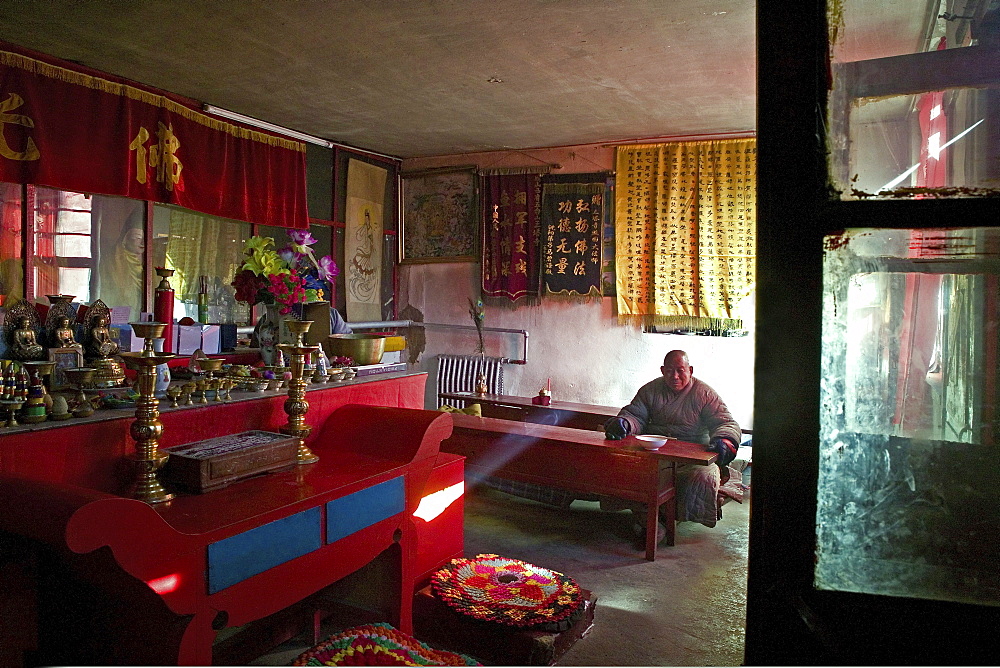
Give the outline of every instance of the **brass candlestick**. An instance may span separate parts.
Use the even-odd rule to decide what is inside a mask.
[[[171,353],[154,352],[153,339],[162,338],[166,323],[139,322],[130,323],[136,335],[144,339],[144,346],[141,352],[122,353],[121,357],[129,368],[137,371],[137,388],[139,396],[136,403],[135,419],[130,428],[130,433],[136,444],[135,458],[137,466],[137,475],[132,490],[132,497],[150,504],[160,503],[172,499],[173,495],[166,492],[156,476],[157,471],[166,463],[167,455],[159,451],[158,443],[164,427],[159,419],[159,400],[155,397],[156,367],[178,357]]]
[[[307,382],[304,377],[306,361],[320,346],[306,345],[303,338],[313,322],[287,319],[285,323],[289,329],[296,337],[295,344],[279,344],[275,347],[286,352],[291,361],[290,369],[292,377],[288,384],[288,397],[284,404],[284,409],[289,417],[288,424],[281,428],[281,432],[292,436],[298,439],[297,463],[304,464],[316,462],[320,459],[305,444],[305,439],[311,431],[311,427],[304,422],[309,405],[305,398],[305,389]]]

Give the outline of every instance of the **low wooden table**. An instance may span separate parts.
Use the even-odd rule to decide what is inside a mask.
[[[592,430],[603,430],[605,422],[611,417],[617,416],[621,408],[556,400],[551,400],[549,405],[537,405],[532,403],[532,398],[513,395],[488,394],[480,396],[469,392],[455,392],[453,393],[440,393],[439,397],[445,400],[481,404],[483,417],[487,417]]]
[[[675,495],[674,472],[676,463],[710,466],[718,456],[701,445],[672,439],[655,451],[645,450],[632,435],[618,441],[606,440],[601,432],[453,413],[454,428],[452,435],[441,442],[441,451],[466,456],[466,476],[476,479],[491,476],[562,488],[588,494],[600,494],[643,503],[647,505],[645,558],[651,561],[655,559],[658,515],[662,505],[667,529],[667,545],[673,545],[675,538]]]

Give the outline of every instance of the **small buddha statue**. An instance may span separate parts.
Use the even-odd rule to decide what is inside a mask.
[[[33,361],[45,359],[45,350],[37,341],[37,335],[35,331],[31,326],[31,320],[27,317],[23,317],[18,321],[18,325],[13,334],[11,345],[11,355],[14,359],[24,361]]]
[[[107,318],[101,316],[94,319],[90,332],[90,337],[88,345],[88,353],[95,358],[109,358],[119,353],[119,347],[112,338],[109,330]]]
[[[58,347],[65,348],[76,347],[79,345],[75,339],[75,334],[68,317],[62,316],[58,322],[54,334],[54,341]]]

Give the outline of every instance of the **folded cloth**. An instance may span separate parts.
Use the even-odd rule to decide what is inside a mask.
[[[437,409],[441,412],[462,413],[478,417],[482,417],[481,404],[475,403],[463,408],[459,408],[448,405],[443,405]]]

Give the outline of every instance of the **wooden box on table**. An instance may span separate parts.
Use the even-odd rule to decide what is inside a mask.
[[[163,472],[163,480],[189,491],[201,493],[219,488],[245,478],[295,465],[298,444],[297,439],[283,434],[258,430],[251,430],[235,434],[216,437],[167,449],[169,458]]]

